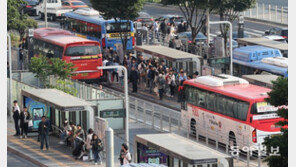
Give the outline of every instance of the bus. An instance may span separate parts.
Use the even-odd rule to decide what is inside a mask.
[[[267,103],[264,99],[268,97],[267,93],[271,91],[271,89],[250,84],[246,80],[233,76],[222,74],[213,76],[202,76],[196,79],[188,80],[184,82],[182,91],[183,97],[181,105],[181,112],[182,126],[189,130],[189,134],[201,136],[209,136],[221,143],[227,144],[231,147],[237,146],[240,149],[247,146],[248,148],[252,147],[255,151],[262,147],[262,143],[267,136],[280,134],[280,126],[274,124],[284,120],[276,114],[277,108]]]
[[[242,75],[261,74],[269,74],[267,73],[285,77],[288,77],[288,58],[282,56],[281,52],[277,49],[268,48],[268,47],[261,46],[255,45],[257,46],[250,46],[242,47],[234,49],[233,54],[233,74],[236,76],[241,77]]]
[[[92,81],[99,80],[102,75],[102,70],[98,70],[97,67],[102,66],[102,55],[99,42],[90,40],[76,36],[70,32],[61,29],[53,28],[40,28],[35,30],[32,39],[30,40],[29,53],[29,58],[38,56],[39,55],[44,55],[49,58],[59,58],[66,61],[68,63],[70,62],[74,64],[74,68],[77,68],[72,79],[76,79],[84,81]]]
[[[112,47],[116,51],[116,44],[121,44],[120,32],[122,31],[123,33],[128,35],[127,38],[128,39],[127,44],[127,52],[133,51],[133,48],[135,45],[134,29],[133,22],[131,21],[122,20],[121,22],[117,22],[113,19],[109,20],[105,20],[100,16],[98,11],[91,9],[79,9],[72,12],[65,13],[64,29],[68,30],[74,33],[78,36],[93,40],[99,41],[102,45],[101,44],[102,49],[108,47]]]

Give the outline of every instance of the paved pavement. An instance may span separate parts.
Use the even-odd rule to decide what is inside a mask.
[[[10,152],[8,152],[7,155],[7,167],[16,167],[20,166],[33,167],[38,167],[38,166],[34,164],[29,161],[25,160],[26,159],[19,157],[21,156],[17,156],[17,155]]]

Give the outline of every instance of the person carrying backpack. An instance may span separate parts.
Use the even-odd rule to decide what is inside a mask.
[[[128,146],[124,143],[123,142],[122,147],[123,152],[121,153],[121,157],[123,160],[123,165],[125,165],[131,163],[132,160],[131,155],[128,149]]]

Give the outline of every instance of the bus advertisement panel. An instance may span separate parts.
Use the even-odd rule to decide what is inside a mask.
[[[90,9],[79,9],[72,12],[65,13],[65,20],[63,24],[63,28],[70,31],[74,33],[78,36],[93,40],[99,41],[102,45],[101,44],[102,49],[109,47],[112,47],[116,51],[116,44],[122,44],[120,33],[122,31],[122,39],[127,38],[127,51],[132,51],[135,45],[134,28],[132,21],[128,20],[115,21],[114,19],[108,20],[103,19],[96,10]]]
[[[34,56],[43,55],[49,58],[59,58],[66,61],[68,63],[70,62],[74,64],[74,68],[76,68],[75,75],[71,77],[74,79],[89,81],[94,81],[99,79],[102,75],[102,70],[99,70],[96,68],[102,66],[102,55],[100,45],[97,41],[92,41],[84,38],[78,37],[71,33],[71,32],[60,29],[52,28],[40,28],[35,30],[34,31],[34,35],[30,43],[31,47],[29,49],[30,57]]]

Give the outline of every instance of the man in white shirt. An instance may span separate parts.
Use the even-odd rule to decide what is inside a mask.
[[[128,151],[128,147],[124,142],[122,145],[123,154],[122,152],[121,158],[123,159],[123,165],[125,165],[131,163],[131,159],[132,160],[130,152]]]
[[[18,105],[18,102],[16,100],[12,103],[14,104],[13,107],[13,111],[12,109],[13,115],[13,117],[15,125],[16,134],[13,136],[19,136],[20,134],[19,122],[20,118],[20,109]]]

